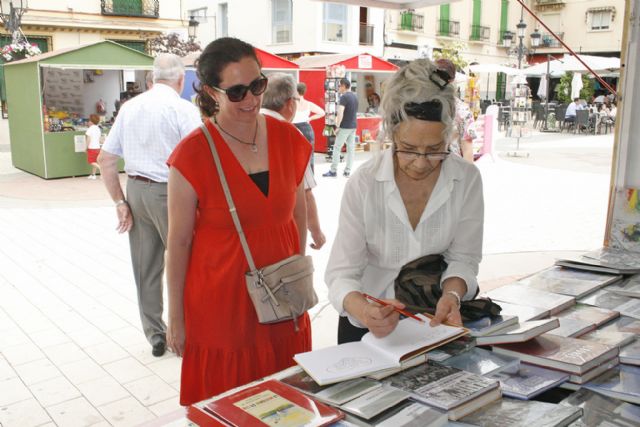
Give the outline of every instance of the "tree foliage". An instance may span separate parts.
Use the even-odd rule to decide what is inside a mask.
[[[562,103],[570,103],[574,100],[571,97],[571,85],[573,77],[573,73],[567,71],[561,78],[556,90],[557,90],[557,99]],[[580,98],[590,101],[594,93],[593,79],[588,78],[586,74],[582,74],[582,79],[583,87],[580,92]]]
[[[448,59],[455,65],[458,70],[462,70],[469,64],[461,55],[462,52],[466,50],[467,47],[465,43],[460,41],[456,41],[445,44],[440,50],[434,50],[433,55],[434,61],[441,58]]]
[[[188,55],[189,53],[201,51],[201,48],[199,44],[195,42],[182,40],[179,34],[175,33],[168,33],[157,37],[149,41],[149,48],[151,56],[155,56],[161,53],[171,53],[181,57]]]

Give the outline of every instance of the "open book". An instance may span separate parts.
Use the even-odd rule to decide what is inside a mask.
[[[361,341],[338,345],[295,355],[294,360],[320,385],[330,384],[366,375],[377,371],[401,366],[401,362],[416,356],[455,339],[468,333],[465,328],[445,325],[441,325],[434,327],[429,326],[429,317],[418,314],[425,322],[420,322],[411,318],[402,319],[394,331],[386,337],[377,338],[370,332],[364,335]]]

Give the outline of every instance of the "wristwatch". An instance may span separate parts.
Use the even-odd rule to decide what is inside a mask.
[[[449,294],[454,296],[456,298],[457,302],[457,308],[460,309],[461,305],[461,301],[462,299],[458,292],[451,290],[446,292],[445,291],[445,295]]]
[[[115,206],[117,207],[123,204],[127,204],[127,201],[124,199],[120,199],[115,202]]]

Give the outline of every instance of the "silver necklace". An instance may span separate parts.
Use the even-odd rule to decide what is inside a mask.
[[[251,151],[257,154],[258,148],[256,142],[255,143],[258,129],[258,120],[256,117],[256,126],[252,140],[252,142],[248,142],[241,139],[233,135],[222,128],[218,122],[216,116],[214,116],[213,119],[214,122],[221,131],[226,135],[243,144],[251,146]]]

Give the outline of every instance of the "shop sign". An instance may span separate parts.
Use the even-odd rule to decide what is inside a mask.
[[[372,67],[372,56],[370,55],[359,55],[358,58],[358,68],[363,69],[371,69]]]

